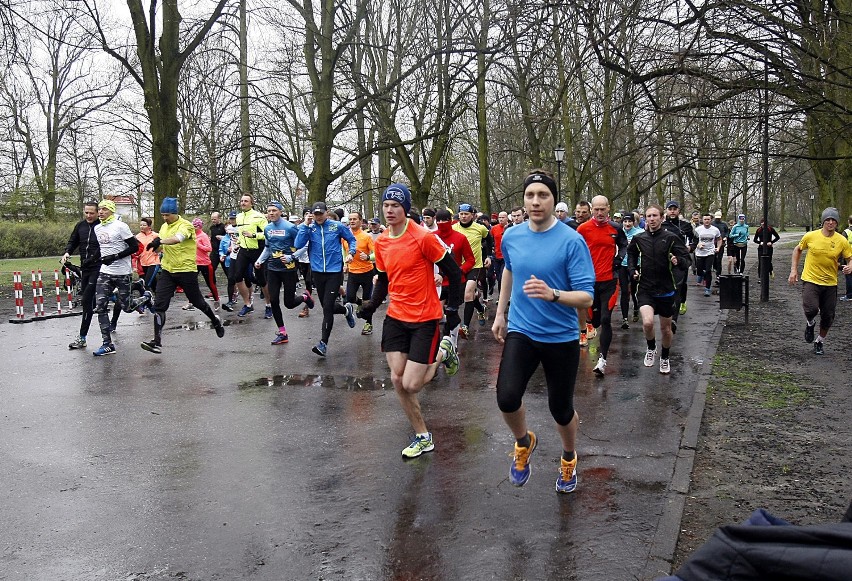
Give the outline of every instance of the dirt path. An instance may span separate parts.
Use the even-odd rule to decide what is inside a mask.
[[[686,501],[673,571],[721,525],[742,522],[759,506],[790,522],[803,525],[840,521],[852,495],[852,424],[848,414],[852,376],[849,368],[850,338],[852,334],[852,303],[838,302],[837,317],[826,342],[824,357],[813,354],[812,346],[804,342],[804,318],[801,306],[801,284],[791,287],[787,285],[792,249],[798,237],[783,241],[773,257],[776,275],[771,282],[769,303],[760,303],[756,268],[751,269],[751,309],[748,326],[744,322],[744,312],[731,311],[727,317],[709,385],[689,496]],[[752,247],[746,260],[757,261]],[[846,290],[841,274],[840,292]]]

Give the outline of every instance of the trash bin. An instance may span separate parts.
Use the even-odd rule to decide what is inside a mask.
[[[719,289],[720,309],[733,309],[738,311],[745,308],[746,323],[748,322],[749,282],[749,277],[740,275],[723,275],[719,277]]]

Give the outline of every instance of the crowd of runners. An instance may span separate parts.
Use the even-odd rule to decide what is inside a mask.
[[[163,352],[162,333],[172,298],[184,294],[184,309],[202,311],[219,337],[226,334],[219,309],[244,317],[261,316],[254,299],[263,301],[263,318],[275,321],[271,346],[289,343],[283,306],[304,318],[321,308],[321,339],[310,349],[319,357],[328,357],[335,316],[341,315],[351,329],[362,319],[361,335],[372,335],[376,310],[386,303],[381,342],[400,404],[416,434],[401,455],[411,459],[434,449],[435,443],[420,409],[419,392],[443,368],[448,377],[460,371],[459,351],[472,335],[471,324],[486,327],[489,307],[495,311],[490,332],[503,351],[497,379],[497,405],[516,440],[510,482],[521,487],[530,477],[530,458],[536,447],[536,435],[528,429],[522,397],[535,370],[541,365],[547,382],[549,406],[563,448],[556,490],[569,493],[577,487],[575,442],[578,422],[573,397],[581,350],[597,337],[599,346],[593,373],[603,379],[613,335],[612,315],[619,301],[622,331],[639,322],[647,345],[643,365],[671,373],[671,351],[679,316],[687,312],[687,288],[694,283],[708,298],[728,256],[727,274],[743,274],[750,236],[745,214],[726,224],[720,211],[683,218],[679,202],[613,212],[605,195],[579,202],[571,216],[549,171],[537,169],[524,178],[522,205],[487,216],[467,202],[453,208],[413,208],[410,191],[404,184],[392,184],[381,195],[381,220],[315,203],[301,214],[286,214],[282,203],[271,200],[261,213],[250,194],[241,195],[238,210],[223,218],[214,212],[208,224],[180,216],[177,199],[166,198],[159,209],[164,224],[154,233],[151,218],[142,218],[136,236],[117,218],[111,200],[88,203],[68,242],[63,263],[75,252],[80,253],[83,315],[79,332],[69,349],[85,349],[90,324],[96,313],[102,342],[92,354],[99,357],[117,352],[111,337],[120,312],[152,314],[153,336],[140,347],[155,355]],[[823,229],[806,235],[794,254],[789,282],[796,283],[801,252],[808,250],[803,273],[806,337],[819,355],[834,316],[837,293],[837,261],[844,259],[843,274],[852,275],[851,229],[845,236],[835,232],[840,215],[831,207],[823,213]],[[763,223],[752,240],[761,256],[770,256],[779,234]],[[224,297],[215,283],[220,265],[228,280]],[[821,315],[819,337],[813,338],[817,313]],[[198,282],[200,273],[208,289],[206,298]]]

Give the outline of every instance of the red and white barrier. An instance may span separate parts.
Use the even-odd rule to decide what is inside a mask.
[[[62,314],[62,302],[61,289],[59,279],[59,273],[58,269],[54,269],[55,290],[56,298],[57,314]]]
[[[37,271],[31,271],[32,275],[33,305],[34,317],[44,316],[43,290],[42,279],[42,272],[40,269]]]
[[[13,272],[13,282],[15,302],[16,316],[17,319],[24,319],[24,302],[23,293],[22,272]]]

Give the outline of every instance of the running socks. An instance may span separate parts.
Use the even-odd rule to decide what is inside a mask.
[[[529,448],[531,444],[531,438],[529,432],[527,432],[524,437],[517,439],[517,446],[523,448]]]
[[[661,352],[661,356],[660,354],[661,359],[667,359],[669,358],[670,348],[662,347]]]
[[[650,339],[652,340],[646,340],[647,342],[647,346],[648,350],[656,350],[656,343],[655,339]]]
[[[566,462],[570,462],[574,460],[576,455],[574,451],[564,451],[563,449],[562,455],[562,459],[566,461]]]

